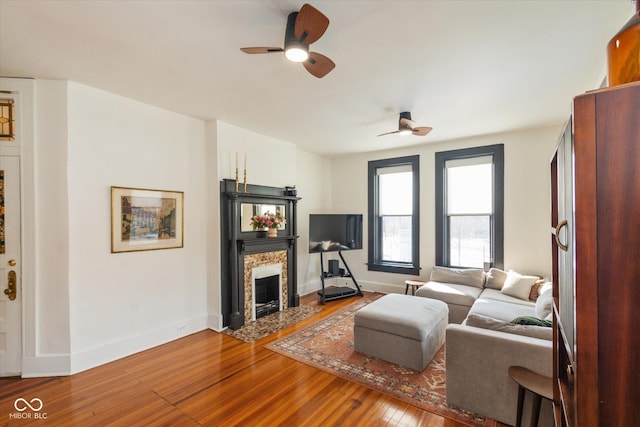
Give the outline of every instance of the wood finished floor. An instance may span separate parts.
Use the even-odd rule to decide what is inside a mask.
[[[252,344],[248,344],[221,333],[206,330],[69,377],[23,379],[11,378],[0,379],[0,426],[15,425],[24,426],[42,424],[43,420],[10,419],[9,414],[18,412],[13,407],[15,400],[21,397],[27,400],[38,398],[44,403],[40,414],[46,413],[46,425],[61,426],[276,426],[347,426],[436,426],[457,427],[463,424],[439,416],[267,350],[264,345],[332,314],[356,300],[351,298],[329,302],[320,306],[315,295],[302,297],[302,303],[319,306],[322,311],[295,325]]]

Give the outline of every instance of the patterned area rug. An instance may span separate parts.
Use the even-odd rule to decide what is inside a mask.
[[[321,310],[319,308],[303,305],[296,307],[291,307],[285,310],[265,316],[254,321],[248,322],[244,326],[237,330],[225,329],[224,333],[238,339],[248,343],[252,343],[258,340],[298,322],[305,319]]]
[[[355,312],[367,304],[381,297],[382,294],[365,293],[365,297],[341,311],[306,328],[265,346],[268,349],[340,377],[360,384],[426,410],[471,426],[495,426],[495,421],[457,408],[446,405],[445,382],[445,358],[444,345],[422,373],[353,351],[353,317]]]

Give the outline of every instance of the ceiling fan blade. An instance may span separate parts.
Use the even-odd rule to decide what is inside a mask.
[[[420,136],[424,136],[428,134],[432,129],[432,127],[416,127],[412,129],[412,131],[413,135]]]
[[[379,136],[377,137],[391,134],[395,134],[401,132],[399,131],[393,131],[391,132],[387,132],[382,134],[376,135]]]
[[[405,118],[400,118],[399,120],[399,124],[400,128],[407,128],[413,129],[416,123],[412,120]]]
[[[306,70],[313,75],[318,78],[322,78],[323,77],[335,68],[335,63],[329,58],[324,55],[314,52],[309,52],[309,58],[303,64]]]
[[[240,48],[241,51],[248,54],[261,54],[268,53],[283,52],[284,50],[283,48],[275,47],[243,47],[245,48]]]
[[[303,43],[309,45],[318,40],[325,32],[329,24],[329,19],[314,7],[308,4],[304,4],[298,13],[295,23],[294,33],[296,38]],[[306,35],[303,39],[303,37],[306,32]]]

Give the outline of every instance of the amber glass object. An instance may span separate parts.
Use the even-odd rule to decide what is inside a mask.
[[[611,40],[607,45],[608,61],[608,75],[609,85],[612,86],[636,81],[640,81],[640,0],[636,0],[636,13],[616,35]]]

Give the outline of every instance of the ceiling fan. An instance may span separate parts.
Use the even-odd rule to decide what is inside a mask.
[[[428,134],[432,129],[431,127],[415,127],[416,123],[411,118],[411,112],[401,112],[399,115],[398,130],[384,133],[377,136],[382,136],[392,134],[409,135],[424,136]]]
[[[335,63],[326,56],[316,52],[309,52],[309,45],[318,40],[325,32],[329,24],[329,19],[314,7],[308,4],[304,4],[299,12],[293,12],[289,14],[286,27],[284,42],[284,48],[276,47],[243,47],[240,50],[248,54],[259,54],[280,52],[284,52],[285,57],[293,62],[302,62],[306,70],[317,78],[322,78],[335,68]]]

